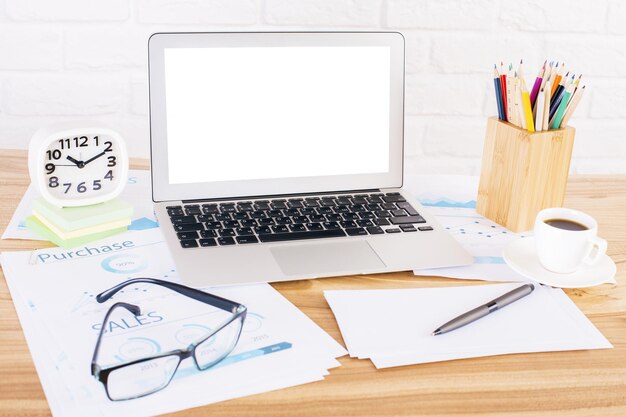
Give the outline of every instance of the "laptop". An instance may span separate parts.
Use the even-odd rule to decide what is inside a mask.
[[[149,39],[149,69],[152,193],[157,218],[182,281],[194,287],[291,280],[456,266],[472,263],[472,258],[403,187],[404,37],[398,32],[244,32],[240,33],[156,33]]]

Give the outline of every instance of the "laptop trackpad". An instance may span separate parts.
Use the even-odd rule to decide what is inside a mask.
[[[359,273],[383,268],[386,266],[366,241],[356,241],[352,242],[331,242],[273,247],[269,250],[285,275],[308,275],[350,272]]]

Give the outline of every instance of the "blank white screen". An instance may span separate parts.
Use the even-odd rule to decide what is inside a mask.
[[[389,172],[389,133],[390,47],[233,47],[229,48],[166,48],[164,52],[169,176],[170,184],[381,173]]]

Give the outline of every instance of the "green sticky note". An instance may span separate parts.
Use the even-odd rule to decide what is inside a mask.
[[[36,218],[33,216],[29,216],[25,221],[26,227],[35,232],[45,239],[63,248],[69,248],[82,245],[120,233],[127,231],[127,227],[123,227],[93,234],[70,239],[65,240],[56,235]]]
[[[42,198],[34,199],[33,205],[33,209],[54,225],[59,229],[65,232],[70,232],[116,221],[131,218],[133,211],[132,205],[118,198],[102,203],[88,206],[78,207],[68,207],[60,208],[52,205]]]

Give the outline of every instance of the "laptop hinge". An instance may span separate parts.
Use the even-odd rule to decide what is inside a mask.
[[[330,195],[352,194],[357,193],[364,193],[381,192],[381,189],[362,189],[358,190],[349,190],[330,192],[321,192],[299,193],[264,195],[248,196],[232,197],[212,198],[204,199],[182,200],[184,204],[204,202],[229,201],[248,200],[271,199],[293,197],[307,196]]]

